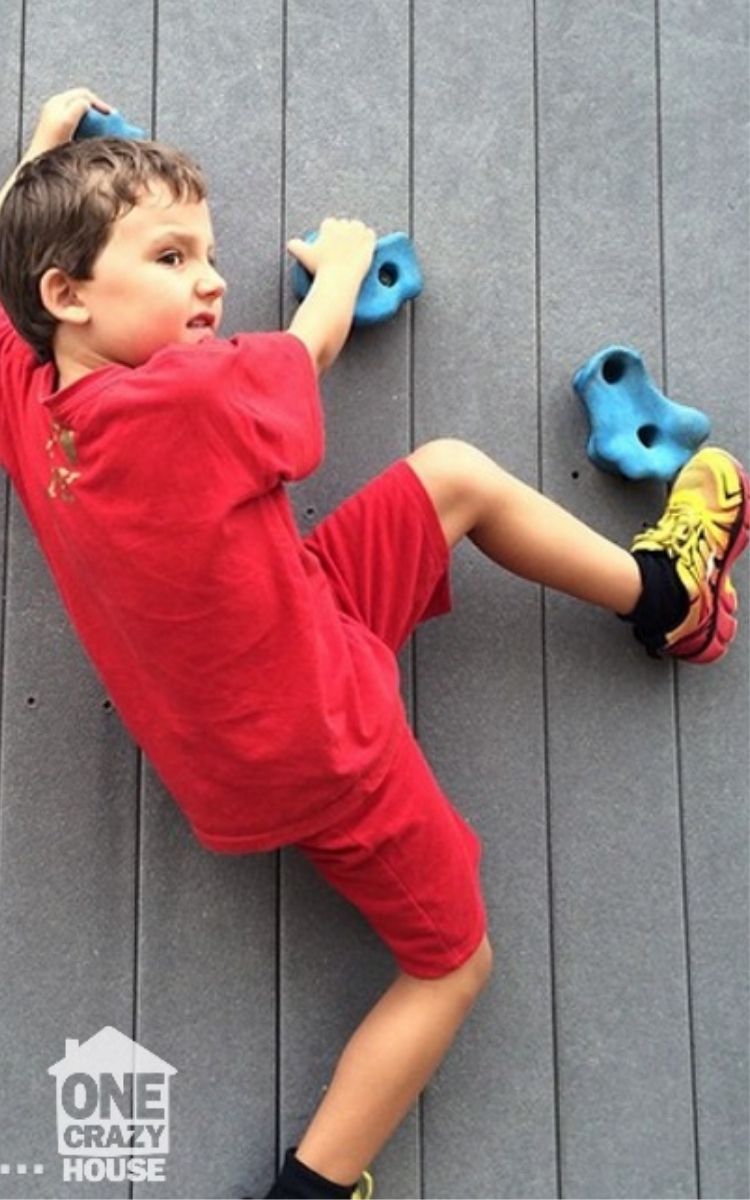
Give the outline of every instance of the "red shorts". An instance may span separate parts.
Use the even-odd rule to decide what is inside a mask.
[[[457,968],[477,949],[487,927],[479,874],[481,840],[444,795],[407,724],[386,775],[369,794],[356,796],[335,824],[296,845],[332,886],[354,904],[390,948],[401,970],[418,977],[437,978]],[[434,505],[418,476],[405,460],[398,460],[346,501],[320,524],[306,542],[326,568],[340,606],[369,626],[396,654],[419,622],[450,610],[449,551]],[[392,562],[403,568],[393,573]]]

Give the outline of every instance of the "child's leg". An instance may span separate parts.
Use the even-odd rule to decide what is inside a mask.
[[[710,663],[723,656],[737,631],[737,595],[729,573],[750,542],[750,478],[740,463],[719,447],[704,447],[687,462],[674,480],[664,514],[655,526],[636,535],[629,552],[608,541],[544,496],[507,474],[480,450],[455,439],[441,439],[421,446],[407,460],[433,500],[449,546],[467,534],[487,556],[521,576],[597,604],[629,618],[638,641],[653,655],[667,654],[692,663]]]
[[[488,556],[517,575],[624,614],[632,612],[641,594],[641,578],[637,563],[630,553],[601,536],[548,498],[501,469],[492,459],[475,447],[456,439],[438,439],[421,446],[406,458],[432,496],[448,542],[452,546],[466,534]]]
[[[296,1158],[315,1171],[340,1185],[352,1184],[375,1157],[408,1112],[446,1052],[491,972],[492,952],[486,935],[476,952],[458,969],[438,979],[420,979],[401,973],[351,1037],[342,1054],[329,1087],[296,1152]]]

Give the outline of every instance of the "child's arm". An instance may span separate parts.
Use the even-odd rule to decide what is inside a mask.
[[[360,221],[327,218],[321,224],[318,238],[312,244],[293,238],[286,247],[314,277],[313,283],[288,329],[306,345],[319,374],[332,365],[342,348],[350,331],[356,300],[363,280],[371,264],[376,238],[375,232]]]
[[[21,166],[46,151],[71,140],[78,125],[83,116],[92,105],[101,111],[108,112],[112,111],[111,106],[102,100],[87,88],[82,87],[69,90],[51,97],[42,108],[36,129],[26,152],[14,172],[0,191],[0,206],[11,187]]]

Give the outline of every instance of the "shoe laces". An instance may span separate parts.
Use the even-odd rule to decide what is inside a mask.
[[[705,577],[705,568],[712,551],[706,528],[705,520],[701,512],[687,501],[674,501],[657,524],[648,534],[651,540],[661,545],[671,558],[680,563],[693,579],[699,582]]]

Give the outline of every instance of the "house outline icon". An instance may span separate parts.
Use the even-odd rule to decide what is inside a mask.
[[[105,1026],[85,1042],[65,1038],[66,1055],[49,1067],[47,1073],[55,1077],[58,1142],[58,1152],[64,1155],[107,1157],[154,1154],[165,1155],[169,1148],[169,1082],[177,1069],[112,1026]],[[100,1100],[92,1111],[81,1114],[69,1111],[71,1094],[62,1095],[72,1074],[80,1079],[75,1088],[85,1087],[85,1077],[92,1081],[89,1096],[95,1094],[101,1098],[103,1078],[122,1091],[126,1090],[128,1076],[133,1084],[132,1096],[146,1098],[148,1107],[142,1115],[136,1111],[133,1118],[126,1117],[112,1104],[108,1105],[108,1116],[101,1116]],[[106,1145],[113,1127],[123,1132],[127,1144]],[[149,1130],[147,1143],[139,1144],[132,1134],[134,1128],[143,1126]],[[137,1076],[149,1076],[140,1083],[147,1086],[144,1092],[137,1083]]]

